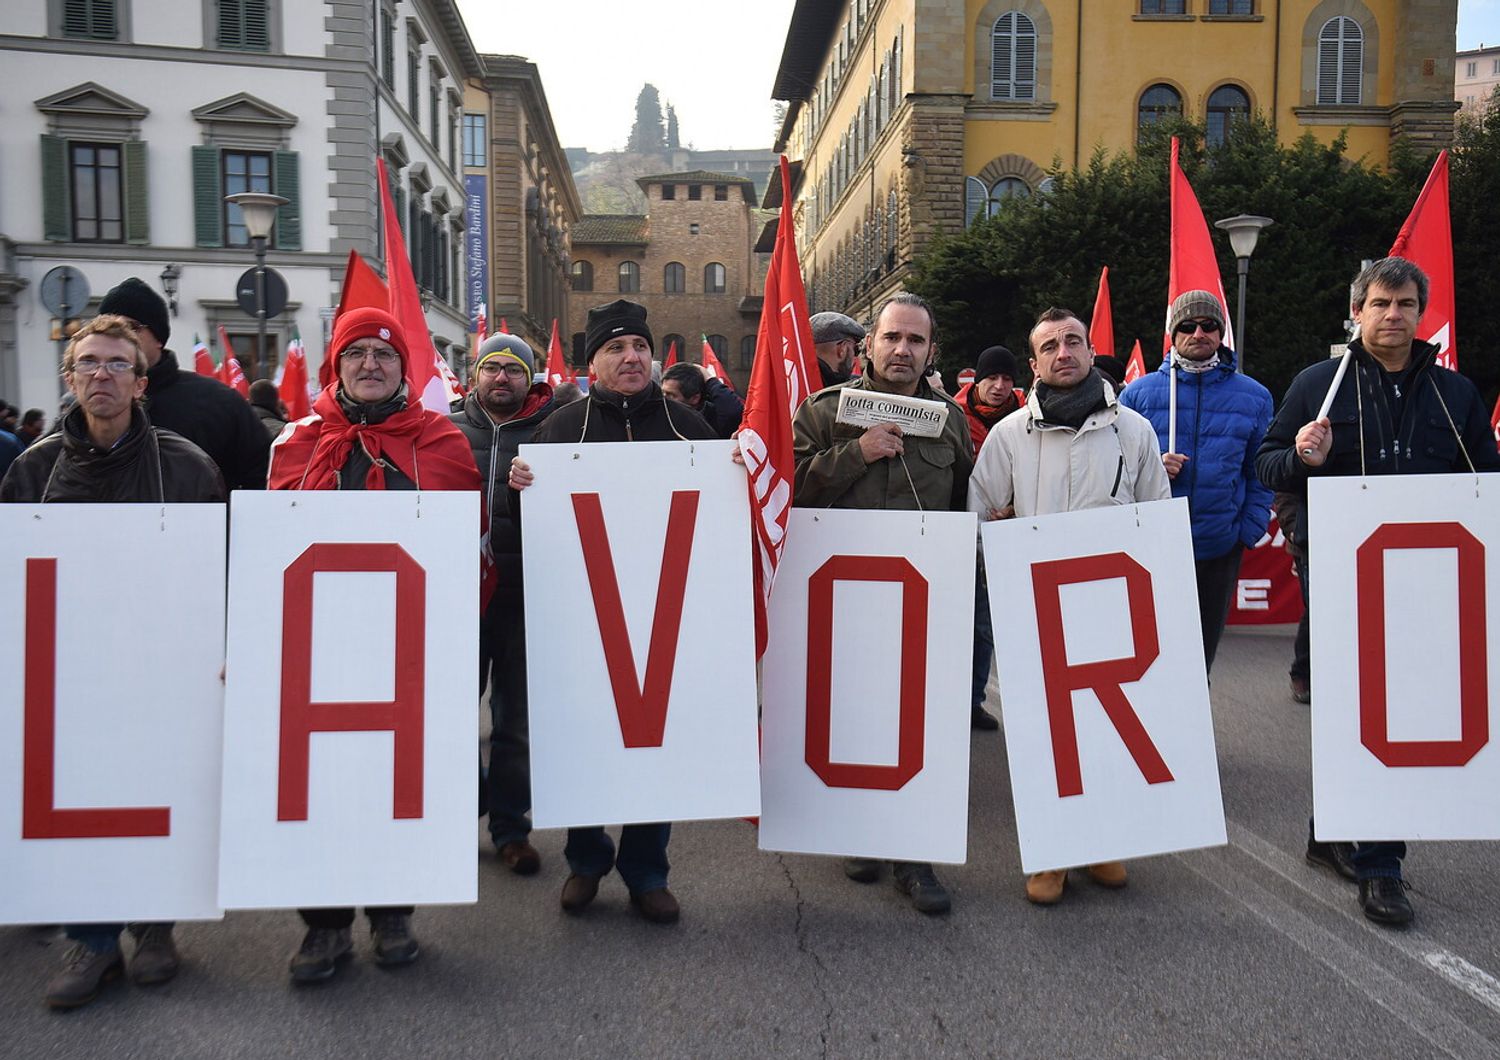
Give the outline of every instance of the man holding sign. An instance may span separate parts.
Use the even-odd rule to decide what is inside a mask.
[[[927,303],[916,295],[901,292],[887,301],[877,316],[864,375],[846,385],[827,388],[809,397],[798,409],[793,424],[796,460],[794,501],[799,507],[963,511],[972,461],[972,445],[963,411],[924,380],[934,361],[936,321]],[[951,907],[950,897],[928,863],[896,862],[893,867],[896,887],[924,914],[944,913]],[[878,422],[868,426],[851,416],[848,396],[873,396],[874,415],[907,416],[912,426],[904,430],[900,422]],[[845,875],[859,882],[874,882],[880,874],[879,861],[852,857],[845,862]],[[882,402],[880,394],[911,400]]]
[[[979,453],[969,488],[968,507],[984,520],[1048,514],[1168,499],[1172,491],[1152,427],[1142,416],[1118,403],[1112,388],[1095,367],[1085,324],[1070,310],[1051,307],[1041,314],[1030,335],[1035,383],[1024,414],[1007,417],[989,435]],[[1026,882],[1026,896],[1032,903],[1049,905],[1061,900],[1067,881],[1067,868],[1034,873]],[[1128,882],[1124,864],[1115,860],[1086,867],[1094,881],[1109,888],[1121,888]]]
[[[1313,476],[1436,474],[1500,470],[1500,457],[1480,395],[1468,378],[1436,365],[1438,346],[1415,340],[1416,329],[1429,302],[1430,282],[1420,268],[1402,257],[1386,257],[1361,270],[1351,286],[1351,314],[1360,331],[1341,360],[1326,360],[1305,369],[1294,379],[1257,455],[1257,471],[1268,488],[1287,494],[1296,518],[1290,521],[1296,545],[1307,548],[1307,484]],[[1310,824],[1306,859],[1359,882],[1361,907],[1367,919],[1395,926],[1412,921],[1414,913],[1401,878],[1405,842],[1319,842]]]

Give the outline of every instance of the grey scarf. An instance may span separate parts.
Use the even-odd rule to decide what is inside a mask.
[[[1091,368],[1089,374],[1074,387],[1063,389],[1056,388],[1040,381],[1035,384],[1035,390],[1042,413],[1043,422],[1076,430],[1080,428],[1089,415],[1107,405],[1103,375],[1095,368]]]

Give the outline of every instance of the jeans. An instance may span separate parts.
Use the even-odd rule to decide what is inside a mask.
[[[1408,849],[1404,841],[1356,841],[1351,859],[1359,880],[1365,880],[1382,877],[1401,878],[1401,866]],[[1309,836],[1315,835],[1313,818],[1309,817]]]
[[[299,914],[308,928],[341,929],[348,928],[352,925],[355,914],[355,908],[324,908],[298,909]],[[412,906],[398,906],[396,907],[366,907],[365,912],[372,920],[378,915],[386,913],[410,916],[414,911]]]
[[[509,585],[498,588],[481,624],[480,649],[480,689],[489,683],[492,724],[489,766],[485,781],[490,833],[496,847],[528,839],[532,826],[528,815],[531,808],[528,711],[523,590],[518,586]]]
[[[972,710],[977,711],[981,709],[985,699],[985,691],[988,683],[994,647],[991,615],[985,574],[982,564],[976,574],[975,590],[973,668],[971,699]]]
[[[671,831],[671,823],[624,824],[621,831],[618,855],[613,841],[602,826],[569,828],[564,854],[572,872],[579,875],[604,876],[613,868],[617,869],[631,893],[638,894],[666,886],[670,867],[666,853]]]
[[[119,936],[126,925],[118,923],[96,923],[92,924],[67,924],[64,929],[66,937],[72,941],[81,943],[92,952],[106,952],[119,948]]]
[[[1195,574],[1206,672],[1211,670],[1233,598],[1244,545],[1236,543],[1228,553],[1216,558],[1195,561]]]
[[[1307,560],[1293,556],[1293,562],[1298,580],[1304,606],[1303,616],[1299,622],[1294,643],[1293,657],[1289,670],[1289,676],[1295,679],[1310,680],[1310,634],[1309,629],[1310,617],[1308,571]]]

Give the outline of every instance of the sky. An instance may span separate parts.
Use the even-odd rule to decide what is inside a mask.
[[[652,82],[677,111],[682,143],[697,149],[770,148],[774,138],[771,90],[795,0],[762,0],[750,6],[699,0],[640,0],[628,6],[621,0],[558,0],[525,4],[492,0],[458,0],[472,39],[480,52],[523,55],[537,64],[562,146],[604,151],[622,148],[633,122],[635,99],[643,83]],[[1459,0],[1458,48],[1500,43],[1500,0]]]

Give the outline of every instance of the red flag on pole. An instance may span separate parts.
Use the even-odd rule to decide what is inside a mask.
[[[299,332],[294,326],[277,382],[279,396],[287,411],[289,419],[296,420],[310,415],[311,407],[308,390],[308,376],[305,352]]]
[[[1104,266],[1101,272],[1096,299],[1089,327],[1089,341],[1096,354],[1113,356],[1115,351],[1111,301],[1108,283],[1108,266]]]
[[[385,283],[356,250],[350,249],[335,319],[345,311],[363,307],[387,308],[390,300]],[[325,350],[323,360],[319,367],[318,380],[321,389],[336,380],[337,375],[335,362],[338,352]]]
[[[708,376],[719,380],[731,389],[735,389],[733,382],[728,373],[713,351],[712,347],[704,335],[701,358],[701,363]]]
[[[1235,349],[1231,319],[1225,297],[1213,244],[1199,203],[1179,164],[1179,141],[1174,136],[1171,141],[1170,184],[1170,267],[1169,271],[1168,316],[1171,302],[1186,291],[1205,290],[1214,293],[1225,311],[1224,345]],[[1172,336],[1166,332],[1164,316],[1164,353],[1171,348]]]
[[[1429,277],[1431,296],[1415,337],[1439,346],[1437,363],[1454,371],[1458,370],[1455,319],[1455,278],[1449,205],[1449,170],[1447,149],[1439,154],[1418,198],[1389,252],[1391,256],[1402,256],[1419,266]]]
[[[450,403],[442,372],[437,363],[438,357],[430,335],[391,193],[384,159],[377,159],[382,209],[386,277],[389,294],[388,309],[402,327],[408,353],[407,380],[411,392],[425,408],[445,414],[449,413]]]
[[[548,384],[555,388],[563,382],[574,382],[576,374],[566,360],[561,346],[558,321],[554,317],[550,338],[546,371]]]
[[[221,345],[223,349],[223,356],[218,375],[219,380],[234,389],[243,397],[248,400],[249,385],[238,359],[235,355],[226,330],[223,325],[218,325],[218,332]]]
[[[673,367],[677,362],[678,358],[677,344],[675,339],[669,343],[667,354],[663,364],[663,369]]]
[[[1497,446],[1500,446],[1500,398],[1497,398],[1496,406],[1492,414],[1491,427],[1492,425],[1492,433],[1496,439]]]
[[[789,170],[784,155],[779,162],[782,191],[781,214],[770,264],[765,278],[763,307],[741,428],[738,437],[748,473],[754,548],[755,613],[757,656],[763,654],[767,640],[766,607],[784,542],[791,504],[794,469],[792,418],[800,402],[819,385],[820,379],[796,247]]]
[[[1133,348],[1127,363],[1124,379],[1126,385],[1145,375],[1145,370],[1143,356],[1139,340],[1134,343]]]
[[[502,316],[499,321],[499,334],[509,334],[506,318]]]
[[[218,373],[207,344],[202,341],[195,332],[193,345],[194,369],[196,374],[217,377]]]

